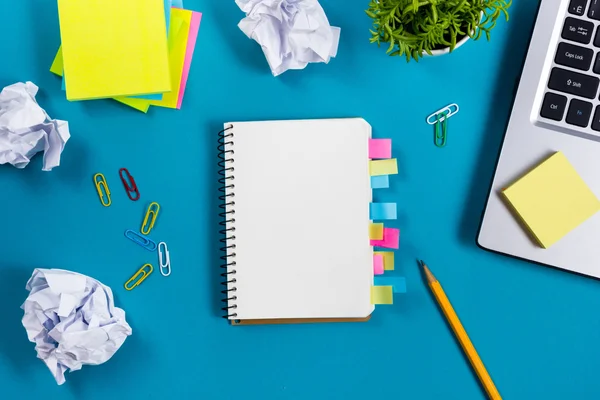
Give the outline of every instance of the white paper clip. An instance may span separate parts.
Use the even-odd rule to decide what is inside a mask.
[[[442,122],[447,119],[458,113],[460,109],[456,103],[453,103],[433,113],[427,118],[427,123],[432,126],[438,122]]]
[[[170,257],[166,242],[159,242],[158,247],[159,270],[162,275],[166,277],[171,274]],[[164,247],[164,253],[161,247],[161,246]]]

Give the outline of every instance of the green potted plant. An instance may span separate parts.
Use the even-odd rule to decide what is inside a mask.
[[[513,0],[371,0],[366,14],[374,20],[374,27],[370,31],[372,35],[371,43],[390,43],[386,53],[392,56],[405,56],[408,62],[412,59],[416,60],[425,55],[439,55],[449,53],[463,44],[469,39],[477,40],[484,34],[489,41],[490,32],[495,26],[498,18],[503,15],[508,22],[509,17],[508,10]]]

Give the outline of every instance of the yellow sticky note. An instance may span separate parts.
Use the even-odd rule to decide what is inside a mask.
[[[169,35],[169,55],[171,90],[163,94],[162,100],[158,101],[150,101],[151,105],[176,109],[178,104],[182,75],[184,67],[190,28],[192,17],[192,11],[175,8],[173,8],[171,14],[172,21],[179,21],[170,26]]]
[[[67,77],[67,100],[81,100],[169,92],[171,87],[164,6],[164,0],[58,0],[58,6],[65,73]]]
[[[116,97],[113,99],[121,103],[129,106],[145,113],[149,110],[150,104],[149,100],[127,97]]]
[[[375,160],[369,161],[370,165],[370,175],[373,176],[388,175],[397,174],[398,172],[397,159],[389,159],[385,160]]]
[[[384,260],[384,270],[394,270],[394,252],[375,251],[374,254],[382,255]]]
[[[382,223],[372,223],[370,224],[369,233],[369,239],[372,240],[383,240],[384,224]]]
[[[113,99],[138,110],[142,112],[147,113],[151,103],[147,100],[132,98],[122,97],[115,98]],[[64,73],[63,70],[63,60],[62,45],[58,51],[52,64],[50,71],[55,74],[62,77]]]
[[[393,304],[393,286],[371,286],[371,304]]]
[[[64,72],[63,71],[64,67],[62,51],[62,46],[60,46],[58,51],[52,64],[50,68],[50,72],[62,77]]]
[[[563,153],[557,152],[515,183],[503,191],[503,195],[529,231],[542,247],[547,248],[559,240],[568,233],[600,210],[600,202],[567,159]]]

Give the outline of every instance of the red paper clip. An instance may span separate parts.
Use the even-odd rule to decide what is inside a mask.
[[[120,168],[119,173],[120,177],[125,189],[128,196],[132,201],[136,201],[141,197],[134,179],[126,168]],[[131,195],[134,193],[135,197]],[[125,173],[125,176],[122,174]]]

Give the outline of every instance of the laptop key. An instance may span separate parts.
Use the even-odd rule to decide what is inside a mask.
[[[559,44],[555,59],[555,63],[557,64],[566,66],[581,70],[587,71],[592,63],[594,52],[594,50],[563,42]]]
[[[553,93],[549,92],[545,94],[545,95],[540,114],[542,117],[558,121],[562,120],[566,107],[568,97]]]
[[[593,72],[597,74],[600,74],[600,54],[599,52],[596,56],[593,69]]]
[[[591,103],[584,101],[576,99],[572,99],[569,108],[566,119],[566,123],[582,127],[587,127],[590,119],[593,107]]]
[[[598,131],[600,132],[600,106],[597,106],[595,111],[594,116],[592,120],[591,127],[593,130]]]
[[[571,0],[569,7],[569,12],[572,14],[576,15],[581,16],[584,14],[586,5],[588,0]]]
[[[567,17],[565,21],[562,32],[562,38],[585,44],[589,44],[590,43],[594,28],[594,22],[586,21],[570,17]],[[599,2],[600,0],[593,0]]]
[[[600,20],[600,0],[592,0],[590,7],[588,11],[588,17],[592,19],[599,20]]]
[[[591,99],[593,99],[596,95],[600,81],[597,77],[586,75],[556,67],[552,69],[548,85],[549,88],[554,90],[579,96]]]

